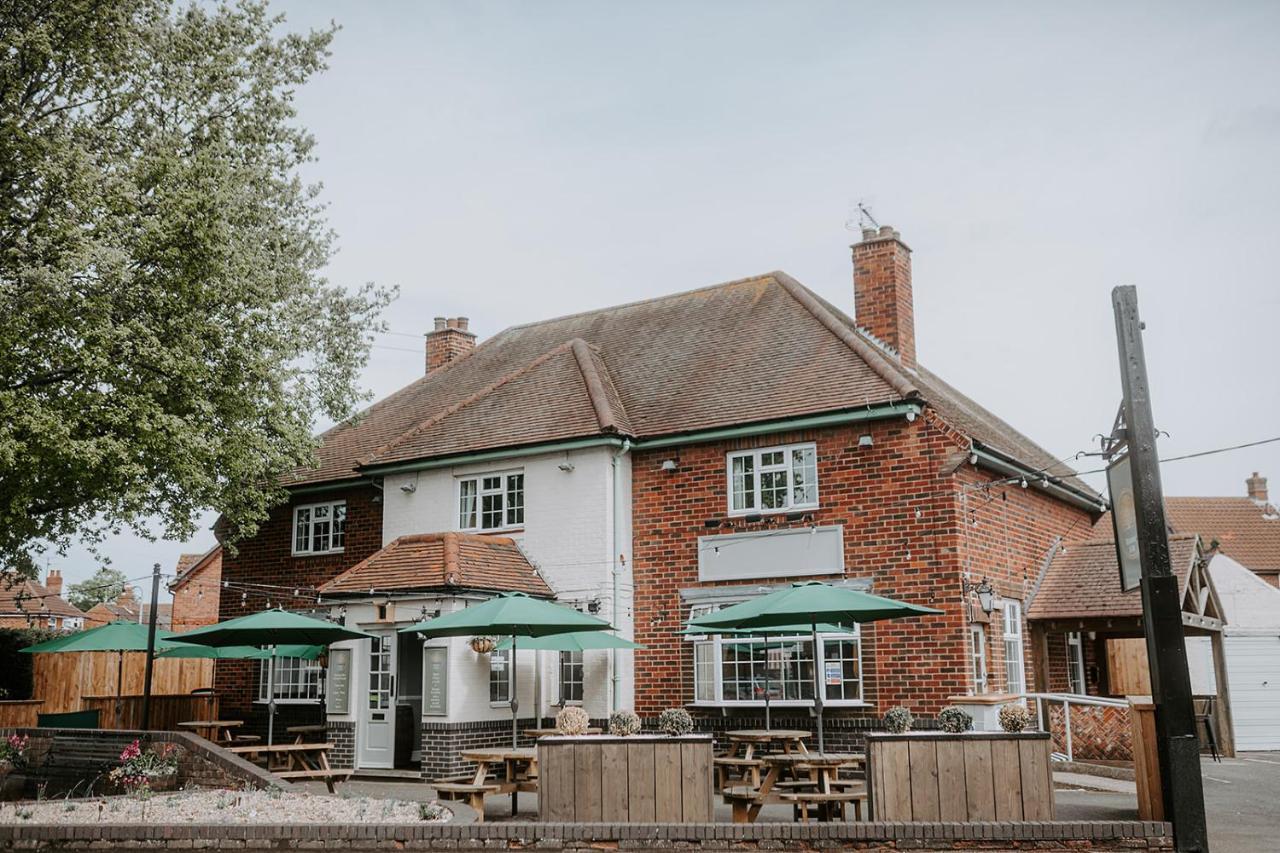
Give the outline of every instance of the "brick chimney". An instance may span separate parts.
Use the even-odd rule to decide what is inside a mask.
[[[434,320],[434,329],[426,335],[426,373],[430,373],[470,353],[475,347],[476,335],[468,331],[469,320],[465,317],[447,318],[438,316]]]
[[[854,272],[855,318],[860,327],[897,354],[898,359],[905,367],[914,368],[916,364],[910,249],[901,239],[899,232],[887,225],[877,229],[863,228],[862,241],[852,246]]]
[[[63,585],[63,580],[59,569],[50,569],[47,574],[46,580],[44,585],[53,596],[60,597]]]
[[[1259,476],[1259,473],[1255,471],[1250,478],[1246,479],[1247,494],[1250,499],[1259,504],[1265,505],[1268,501],[1267,478]]]

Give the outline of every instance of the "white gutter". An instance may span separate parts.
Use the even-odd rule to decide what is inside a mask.
[[[620,459],[629,452],[632,446],[630,439],[626,439],[612,457],[611,461],[613,500],[612,545],[612,624],[614,628],[614,634],[618,635],[618,625],[621,613],[619,579],[624,567],[624,558],[620,536],[622,512],[622,493],[620,471]],[[611,649],[610,712],[619,711],[619,691],[620,685],[619,662],[619,649]]]

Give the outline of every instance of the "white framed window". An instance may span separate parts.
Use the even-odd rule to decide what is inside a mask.
[[[1083,648],[1082,637],[1079,632],[1072,632],[1067,635],[1067,658],[1068,680],[1068,692],[1075,694],[1086,694]]]
[[[727,478],[730,514],[744,514],[814,508],[818,507],[818,482],[815,444],[800,444],[733,452],[728,455]]]
[[[294,535],[292,554],[297,555],[335,553],[345,550],[345,525],[346,509],[345,500],[299,506],[293,508]]]
[[[814,687],[814,659],[812,637],[807,635],[778,637],[770,636],[767,643],[762,636],[710,635],[688,637],[693,646],[694,700],[697,704],[726,706],[755,704],[763,701],[767,693],[771,703],[804,705],[812,702]],[[858,705],[863,703],[863,688],[860,635],[856,629],[850,633],[820,634],[818,639],[825,701],[834,705]]]
[[[1025,693],[1026,688],[1023,646],[1022,613],[1021,602],[1005,599],[1003,613],[1003,636],[1006,677],[1006,689],[1008,693],[1017,694]]]
[[[985,692],[987,684],[986,643],[985,631],[983,627],[975,624],[970,626],[970,633],[972,669],[976,693]]]
[[[511,694],[511,649],[493,650],[489,656],[490,669],[489,674],[489,699],[491,704],[505,704],[510,702]]]
[[[522,526],[524,522],[524,475],[522,471],[492,473],[458,479],[458,530],[497,530]]]
[[[584,671],[583,653],[579,651],[560,651],[559,658],[560,697],[562,703],[569,704],[578,704],[583,701]]]
[[[291,657],[276,657],[275,662],[275,702],[280,703],[318,702],[321,697],[320,685],[321,667],[318,661]],[[257,703],[269,703],[270,660],[264,659],[259,661],[259,675]]]

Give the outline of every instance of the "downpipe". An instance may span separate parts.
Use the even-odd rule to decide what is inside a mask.
[[[631,439],[625,439],[619,449],[612,455],[611,466],[613,497],[612,549],[612,625],[617,636],[621,612],[620,601],[620,576],[623,570],[624,558],[621,548],[622,489],[621,485],[620,466],[621,459],[632,449]],[[620,650],[614,647],[611,651],[610,705],[611,712],[619,711],[620,673],[619,668]]]

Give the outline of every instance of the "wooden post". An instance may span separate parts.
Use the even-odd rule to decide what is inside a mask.
[[[1039,624],[1032,622],[1030,626],[1032,653],[1034,670],[1033,677],[1035,692],[1045,693],[1049,692],[1049,665],[1048,638],[1046,629]]]
[[[1220,741],[1218,747],[1221,754],[1228,757],[1235,757],[1234,728],[1233,716],[1231,706],[1227,670],[1225,658],[1223,632],[1220,630],[1211,634],[1211,641],[1216,689],[1215,715],[1218,722],[1218,733]]]

